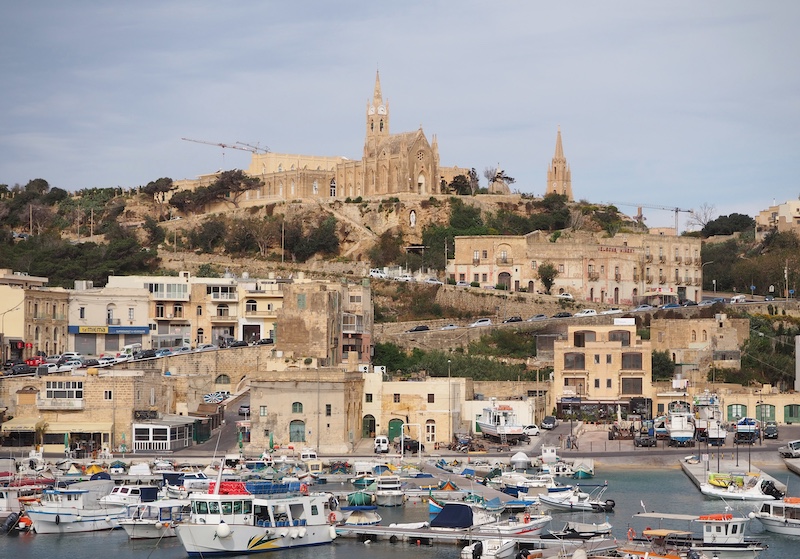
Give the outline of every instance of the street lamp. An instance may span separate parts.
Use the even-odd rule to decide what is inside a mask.
[[[709,261],[701,264],[701,287],[703,282],[702,283],[703,270],[706,265],[714,263],[714,261]],[[715,293],[716,291],[716,280],[713,280],[714,288]]]
[[[739,467],[739,439],[736,437],[737,433],[735,429],[734,434],[734,444],[736,448],[736,467]],[[737,426],[740,418],[740,416],[736,415],[735,418]]]
[[[450,434],[450,440],[451,444],[454,440],[453,423],[452,396],[451,373],[451,360],[449,359],[447,360],[448,374],[448,414],[449,424],[448,426]]]

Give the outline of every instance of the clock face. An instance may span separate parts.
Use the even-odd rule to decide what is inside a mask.
[[[386,110],[384,106],[380,106],[378,109],[378,114],[385,114],[386,112]]]
[[[371,106],[368,111],[368,115],[369,114],[371,115],[375,113],[375,107],[373,106]]]

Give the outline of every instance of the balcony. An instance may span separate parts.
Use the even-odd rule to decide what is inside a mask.
[[[600,276],[598,272],[590,272],[589,271],[588,276],[589,281],[598,281]]]
[[[683,278],[685,279],[684,280],[683,283],[686,285],[692,285],[693,282],[691,277],[687,276]]]
[[[678,256],[675,256],[675,263],[679,264],[682,263],[682,257]]]
[[[472,263],[473,266],[477,266],[481,264],[481,261],[482,260],[473,258]]]
[[[83,399],[71,398],[37,398],[36,402],[38,410],[83,410],[85,407],[85,402]]]
[[[227,313],[229,314],[217,315],[211,315],[210,319],[212,323],[237,322],[238,320],[238,313]]]
[[[645,261],[649,263],[653,261],[653,257],[651,254],[647,254],[645,257]]]
[[[634,273],[633,277],[633,281],[635,282],[639,282],[641,280],[641,276],[637,273]]]
[[[660,255],[659,258],[659,262],[662,263],[666,263],[666,256],[662,255]]]
[[[245,317],[257,318],[261,317],[262,318],[266,317],[275,318],[276,316],[276,310],[246,310],[244,314]]]
[[[702,260],[699,258],[695,258],[694,261],[694,265],[699,266],[703,265],[702,264]]]
[[[61,321],[66,321],[68,316],[58,313],[54,314],[36,313],[33,317],[33,321],[42,321],[46,320]]]
[[[697,277],[694,281],[694,285],[699,286],[703,285],[702,284],[702,279],[698,278]]]
[[[679,277],[675,277],[674,279],[674,283],[678,285],[679,285],[683,284],[683,280]]]
[[[238,296],[236,292],[215,292],[210,294],[211,300],[223,300],[234,301],[238,299]]]
[[[621,282],[621,275],[620,273],[616,273],[614,277],[616,282]],[[639,280],[634,280],[637,281]]]
[[[107,325],[113,326],[117,326],[121,324],[121,320],[117,318],[107,318]]]
[[[653,283],[653,276],[648,274],[648,275],[645,276],[645,282],[649,284]]]
[[[659,283],[662,284],[666,284],[667,282],[667,277],[663,275],[659,276]]]
[[[496,265],[501,266],[508,266],[513,265],[513,258],[505,257],[500,257],[496,258]]]

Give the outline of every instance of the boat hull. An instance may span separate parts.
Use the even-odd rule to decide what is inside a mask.
[[[176,537],[175,526],[168,522],[164,523],[153,520],[127,519],[119,522],[120,527],[124,529],[130,539],[159,539],[167,537]]]
[[[746,501],[770,501],[775,500],[774,496],[765,494],[758,490],[749,490],[741,491],[733,490],[730,486],[727,488],[718,487],[710,484],[701,484],[700,489],[702,494],[711,497],[719,498],[727,500]]]
[[[763,516],[756,512],[756,517],[763,525],[765,530],[769,532],[787,535],[800,536],[800,521],[796,520],[777,517]]]
[[[176,528],[176,532],[189,557],[201,557],[248,554],[304,547],[330,544],[336,537],[335,529],[328,525],[320,525],[272,528],[248,525],[230,525],[229,534],[225,537],[218,537],[217,532],[218,526],[197,524],[179,524]]]
[[[61,510],[49,508],[35,507],[29,507],[26,512],[32,523],[34,531],[39,534],[62,534],[109,530],[119,528],[119,521],[127,518],[127,508],[121,507],[102,509],[81,509]]]
[[[376,504],[379,506],[390,507],[402,506],[404,503],[404,493],[401,491],[385,491],[387,492],[377,491],[375,495]]]

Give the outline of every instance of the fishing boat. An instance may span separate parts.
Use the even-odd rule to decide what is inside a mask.
[[[714,483],[706,482],[700,484],[700,490],[703,495],[728,500],[756,501],[777,500],[784,498],[784,493],[776,487],[773,481],[763,478],[758,474],[733,475],[730,483],[726,486],[720,486],[724,478],[714,477]]]
[[[497,404],[494,398],[491,401],[491,405],[483,409],[482,416],[477,420],[477,424],[484,436],[489,438],[514,444],[520,439],[525,436],[523,431],[524,427],[519,421],[513,408],[509,405]]]
[[[632,526],[628,531],[628,542],[623,544],[624,552],[641,557],[651,549],[651,542],[662,537],[664,546],[691,551],[720,559],[754,559],[767,547],[762,542],[745,536],[746,528],[750,518],[727,513],[699,515],[673,514],[650,512],[637,514],[633,517],[652,523],[658,523],[659,527],[655,529],[645,528],[639,538]],[[700,524],[702,536],[696,536],[691,530],[677,531],[660,527],[665,522],[685,522],[689,529],[693,523]]]
[[[724,446],[727,435],[727,431],[724,427],[722,420],[721,400],[716,394],[712,394],[707,390],[702,394],[694,397],[694,407],[696,411],[695,426],[696,431],[695,436],[698,441],[705,442],[711,446]]]
[[[746,417],[742,417],[737,421],[735,426],[734,441],[737,444],[752,444],[759,439],[760,429],[760,422],[754,418]]]
[[[128,507],[129,509],[142,503],[146,503],[156,501],[159,497],[159,488],[155,486],[122,484],[113,487],[110,493],[100,498],[100,505],[105,506],[120,505]]]
[[[249,493],[242,482],[218,482],[210,488],[209,494],[194,493],[189,497],[191,508],[189,519],[174,526],[177,536],[189,557],[200,558],[212,555],[237,555],[317,545],[330,544],[336,537],[336,530],[331,524],[335,518],[335,511],[330,510],[329,501],[333,501],[331,494],[320,493],[308,495],[299,494],[271,497],[257,497]]]
[[[666,428],[670,439],[669,444],[672,446],[694,446],[695,432],[694,418],[689,403],[682,401],[673,401],[668,404],[668,411],[666,423]]]
[[[497,515],[489,512],[471,503],[457,502],[449,502],[444,504],[441,510],[430,522],[430,528],[433,530],[448,531],[454,531],[467,530],[496,523],[498,519]]]
[[[543,494],[539,496],[540,503],[551,509],[573,512],[579,511],[602,512],[612,512],[615,506],[615,502],[611,499],[603,499],[603,495],[607,489],[607,485],[598,485],[588,493],[582,491],[582,487],[588,486],[576,486],[572,492],[553,493]]]
[[[361,506],[372,505],[374,500],[374,494],[361,490],[358,491],[352,492],[347,495],[347,501],[349,506]]]
[[[760,510],[750,513],[751,518],[758,518],[766,531],[776,533],[796,536],[800,536],[800,498],[796,497],[785,497],[781,500],[765,502],[761,505]]]
[[[383,520],[379,513],[378,514],[376,505],[367,505],[363,506],[343,506],[341,509],[345,515],[343,523],[346,526],[360,526],[377,525]]]
[[[183,520],[185,515],[188,514],[190,503],[189,499],[164,499],[156,501],[143,503],[133,508],[130,517],[119,521],[120,527],[124,529],[130,539],[157,539],[176,536],[175,525]]]
[[[123,504],[102,505],[100,501],[102,497],[109,494],[114,486],[113,480],[100,479],[74,483],[68,487],[47,489],[43,490],[40,502],[27,505],[25,509],[37,534],[59,534],[107,530],[119,527],[118,521],[128,517],[128,507]]]
[[[572,467],[573,473],[573,478],[578,479],[589,479],[594,477],[594,460],[590,458],[582,458],[575,461]]]
[[[376,504],[379,506],[391,507],[403,505],[405,497],[403,490],[401,480],[399,476],[391,474],[384,474],[377,477],[376,483],[375,498]]]
[[[462,548],[460,555],[461,559],[506,559],[512,557],[516,551],[516,540],[509,538],[483,538],[468,545]]]

